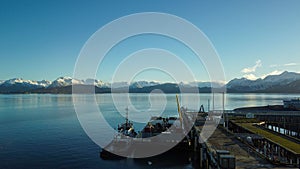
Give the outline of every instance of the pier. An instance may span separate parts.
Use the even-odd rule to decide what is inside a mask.
[[[247,114],[253,114],[255,118],[261,121],[265,122],[265,127],[277,132],[293,137],[300,139],[300,111],[269,111],[263,110],[265,111],[244,111],[232,112],[229,114],[236,116],[244,116]]]
[[[199,168],[208,169],[240,169],[245,168],[249,169],[270,168],[300,168],[300,141],[299,137],[300,115],[300,111],[285,111],[253,109],[248,109],[233,111],[222,110],[205,112],[202,105],[198,112],[190,111],[186,108],[180,107],[178,97],[176,97],[178,112],[178,117],[167,117],[169,118],[157,117],[153,118],[145,128],[150,127],[149,133],[145,131],[135,137],[128,135],[124,139],[132,145],[142,145],[134,148],[129,146],[126,150],[138,155],[139,151],[143,154],[144,149],[139,147],[145,147],[144,141],[151,144],[158,144],[164,146],[170,145],[171,142],[177,142],[176,149],[186,152],[193,152],[193,159],[197,161]],[[168,134],[160,140],[153,140],[151,136],[156,135],[163,135]],[[175,128],[170,128],[176,121],[178,122]],[[185,137],[169,137],[178,134]],[[114,148],[121,142],[116,141]],[[104,151],[102,156],[108,153]],[[174,147],[170,147],[170,150],[174,149]],[[161,129],[155,132],[157,128]]]
[[[286,133],[281,133],[269,128],[270,124],[276,124],[282,126],[276,120],[281,119],[278,117],[285,117],[286,120],[292,120],[296,122],[289,125],[298,124],[297,118],[299,117],[300,112],[274,112],[270,113],[258,112],[254,112],[252,118],[247,118],[249,112],[216,111],[206,113],[204,112],[198,112],[195,124],[190,133],[191,137],[195,138],[192,140],[198,140],[198,143],[193,142],[194,146],[193,148],[199,153],[199,162],[200,168],[264,168],[298,168],[300,165],[300,140],[297,138]],[[216,129],[206,142],[201,142],[201,133],[204,124],[207,125],[216,125]],[[194,116],[196,112],[187,112],[182,115],[184,116]],[[294,128],[293,127],[293,132],[297,133],[300,131]],[[217,117],[224,117],[222,118],[215,118]],[[300,127],[295,125],[294,127]]]
[[[246,117],[251,112],[235,112],[228,113],[227,117],[229,118],[228,130],[233,133],[247,136],[248,140],[245,141],[249,146],[271,162],[275,164],[283,165],[298,166],[300,165],[300,144],[299,135],[300,115],[300,111],[267,111],[263,112],[255,111],[251,111],[253,118],[249,118],[243,119],[242,116]],[[289,120],[290,124],[284,124]]]

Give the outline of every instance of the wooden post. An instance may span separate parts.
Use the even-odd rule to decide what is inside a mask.
[[[199,156],[200,160],[199,159],[200,162],[200,168],[203,168],[203,147],[201,145],[200,152],[200,158]]]

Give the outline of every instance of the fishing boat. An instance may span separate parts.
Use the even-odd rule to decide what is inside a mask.
[[[160,149],[162,153],[168,151],[176,149],[181,150],[191,149],[192,146],[191,141],[192,139],[189,137],[188,132],[184,129],[183,120],[178,100],[178,96],[177,99],[179,117],[152,117],[142,130],[137,132],[134,129],[133,123],[129,121],[128,117],[128,113],[129,109],[126,107],[126,115],[125,122],[118,125],[118,132],[110,144],[103,148],[100,153],[100,157],[104,159],[114,159],[124,157],[137,157],[150,156],[154,155],[160,151],[156,151]]]

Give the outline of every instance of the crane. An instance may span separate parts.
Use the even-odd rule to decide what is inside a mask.
[[[181,126],[182,128],[182,114],[179,101],[178,95],[176,95],[177,106],[178,110],[179,117]]]
[[[204,107],[205,106],[201,105],[199,110],[198,113],[205,113]]]

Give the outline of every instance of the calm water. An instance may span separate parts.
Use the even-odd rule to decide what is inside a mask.
[[[144,161],[137,161],[132,159],[128,159],[112,161],[103,160],[99,157],[100,147],[90,140],[81,127],[74,110],[72,99],[72,95],[0,95],[0,168],[101,168],[192,168],[192,165],[183,160],[177,160],[185,157],[180,156],[169,159],[161,159],[150,166]],[[158,103],[164,103],[160,100],[166,98],[166,102],[165,109],[163,113],[167,116],[176,115],[177,108],[176,105],[175,95],[171,94],[167,95],[155,95],[153,100],[158,100],[157,103],[150,102],[147,94],[130,94],[130,99],[133,106],[129,106],[129,110],[138,109],[129,115],[139,117],[138,113],[159,109]],[[299,95],[240,94],[226,94],[225,109],[232,109],[244,106],[256,106],[272,104],[282,104],[282,99],[290,97],[299,97]],[[99,108],[108,122],[113,126],[123,121],[122,115],[124,112],[119,113],[114,104],[110,94],[96,95]],[[204,94],[199,96],[202,103],[207,110],[208,100],[212,98],[210,94]],[[215,95],[215,109],[221,109],[222,105],[221,99],[223,95]],[[198,109],[192,106],[193,102],[191,99],[191,105],[182,105],[192,109]],[[121,108],[125,108],[130,104],[120,102]],[[144,123],[138,123],[136,127],[141,128]],[[212,100],[209,104],[212,106]],[[155,113],[149,115],[157,115]],[[87,98],[92,96],[86,96]]]

